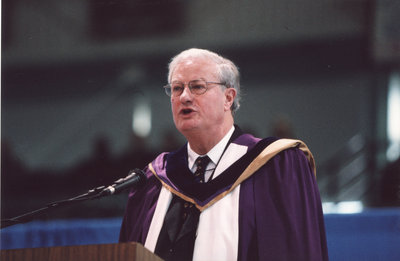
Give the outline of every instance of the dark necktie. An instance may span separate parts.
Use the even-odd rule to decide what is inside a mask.
[[[194,247],[200,212],[192,203],[187,202],[180,198],[174,195],[170,204],[170,206],[166,214],[162,228],[155,249],[155,253],[165,260],[168,261],[172,260],[177,261],[192,260]],[[197,167],[194,176],[195,182],[200,183],[204,183],[204,176],[206,168],[210,160],[208,156],[198,157],[195,162]]]
[[[198,183],[204,183],[205,181],[205,174],[206,168],[210,161],[210,158],[207,156],[201,156],[196,159],[195,164],[197,166],[196,170],[194,174],[195,178],[195,181]]]

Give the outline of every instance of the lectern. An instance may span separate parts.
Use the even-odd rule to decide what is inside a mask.
[[[162,261],[162,259],[143,247],[140,243],[130,243],[109,244],[87,245],[41,248],[17,249],[5,250],[1,250],[0,261],[81,261],[156,261]]]

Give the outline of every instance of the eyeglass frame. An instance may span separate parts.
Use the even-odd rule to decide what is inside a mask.
[[[179,97],[183,92],[186,85],[187,85],[191,94],[196,95],[201,95],[207,92],[209,88],[208,85],[211,84],[223,85],[223,86],[227,87],[227,84],[223,82],[216,82],[206,81],[202,79],[195,79],[197,80],[192,80],[190,81],[186,84],[182,82],[176,81],[172,83],[168,83],[167,85],[163,86],[164,89],[166,94],[170,97],[174,96],[175,97]],[[205,83],[206,84],[205,87],[204,92],[200,93],[194,93],[192,89],[191,83],[196,82],[198,81],[201,81]],[[173,95],[172,90],[172,86],[170,85],[174,83],[179,83],[183,85],[183,88],[179,95]]]

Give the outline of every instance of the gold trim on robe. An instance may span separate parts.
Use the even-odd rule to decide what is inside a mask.
[[[167,184],[158,176],[151,163],[150,162],[148,166],[150,170],[157,178],[162,184],[162,185],[172,193],[186,201],[192,203],[201,211],[206,209],[224,197],[232,191],[245,180],[255,173],[259,169],[264,165],[277,154],[287,149],[298,147],[306,156],[313,170],[314,175],[316,176],[316,167],[313,155],[304,142],[300,140],[288,139],[279,139],[266,147],[248,166],[243,172],[232,186],[227,190],[214,197],[210,202],[203,206],[198,205],[193,198],[191,198],[176,190]]]

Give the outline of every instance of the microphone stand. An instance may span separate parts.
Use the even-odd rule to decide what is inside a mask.
[[[9,226],[21,223],[25,223],[31,221],[36,217],[58,207],[63,206],[71,205],[78,202],[94,199],[102,197],[106,195],[101,193],[104,190],[105,186],[101,186],[94,189],[90,190],[86,193],[66,200],[63,200],[50,203],[43,207],[25,214],[8,219],[2,219],[0,227],[1,229]]]
[[[114,182],[114,184],[108,187],[102,186],[90,190],[86,193],[69,199],[53,202],[48,204],[44,207],[27,213],[22,215],[7,219],[1,219],[0,229],[17,224],[22,223],[28,222],[32,220],[36,217],[58,207],[70,205],[80,202],[88,200],[97,199],[106,196],[110,195],[115,194],[129,187],[134,186],[140,185],[140,182],[144,182],[145,178],[143,173],[140,169],[136,169],[129,174],[125,179],[120,179]],[[114,187],[121,188],[114,194],[114,191],[110,192],[109,188],[116,188]],[[136,174],[137,172],[139,175],[133,182],[131,177]],[[125,181],[128,185],[124,185]]]

